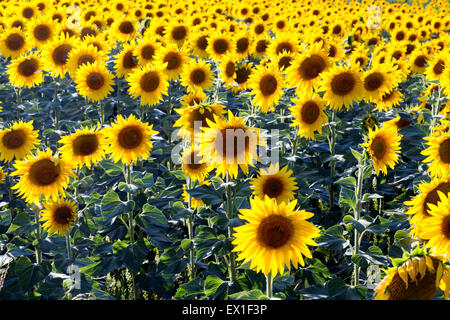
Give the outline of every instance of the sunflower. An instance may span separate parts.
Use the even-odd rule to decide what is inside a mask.
[[[173,19],[166,27],[164,31],[164,37],[171,43],[175,43],[178,47],[182,47],[184,43],[188,38],[190,29],[188,25],[183,23],[182,21],[178,21],[177,19]]]
[[[269,39],[263,38],[261,39],[255,39],[255,41],[253,43],[253,47],[251,51],[251,55],[259,59],[263,58],[267,53],[270,43]]]
[[[180,118],[174,123],[174,127],[180,127],[179,136],[192,137],[196,132],[200,133],[202,127],[209,128],[207,120],[214,121],[214,116],[222,117],[225,112],[225,106],[218,104],[201,104],[197,103],[195,104],[191,104],[175,110],[179,115],[180,113]]]
[[[94,63],[90,63],[80,66],[75,76],[75,81],[77,90],[82,97],[88,97],[92,101],[99,101],[105,98],[112,90],[113,79],[113,75],[107,69],[103,62],[95,61]]]
[[[251,180],[251,187],[255,196],[263,200],[265,196],[275,199],[279,203],[292,201],[295,197],[295,192],[298,188],[294,177],[292,177],[293,172],[286,166],[280,170],[278,162],[276,165],[271,164],[267,170],[261,169],[258,177]]]
[[[135,49],[134,54],[137,58],[140,64],[143,66],[149,63],[153,63],[155,59],[156,53],[161,46],[161,44],[157,41],[155,36],[147,36],[139,40],[138,44]]]
[[[80,167],[84,165],[89,169],[94,165],[105,157],[105,152],[106,142],[104,133],[99,128],[99,125],[91,129],[87,127],[77,130],[72,134],[61,137],[59,143],[63,144],[59,149],[61,153],[61,159],[71,161],[74,166]]]
[[[193,208],[194,210],[201,206],[203,206],[205,205],[203,201],[201,199],[197,199],[191,196],[190,198],[192,210]],[[186,184],[183,184],[183,190],[182,197],[183,195],[183,200],[185,203],[189,203],[189,195],[186,188]]]
[[[241,31],[235,35],[234,36],[235,48],[235,52],[237,59],[237,60],[241,60],[247,58],[249,54],[252,44],[252,40],[248,33],[249,32]]]
[[[450,171],[450,132],[437,136],[433,136],[425,137],[424,140],[426,140],[429,147],[421,152],[422,156],[423,155],[428,157],[422,161],[426,163],[431,162],[428,171],[432,177],[446,177]]]
[[[236,85],[232,85],[232,91],[235,93],[246,90],[248,88],[250,76],[251,76],[254,70],[252,65],[253,64],[245,62],[247,63],[240,63],[236,66],[234,78]]]
[[[19,28],[12,28],[7,31],[3,30],[0,36],[0,52],[3,56],[7,58],[9,57],[16,58],[27,52],[29,48],[29,44],[23,31]]]
[[[122,115],[118,115],[117,122],[112,124],[111,127],[103,128],[107,144],[106,152],[110,154],[113,161],[118,162],[120,161],[124,164],[128,164],[139,159],[145,159],[149,157],[153,145],[151,140],[151,136],[158,133],[153,130],[153,125],[149,125],[140,121],[132,114],[125,120]]]
[[[250,199],[250,203],[251,209],[241,209],[238,217],[249,222],[249,223],[235,228],[234,239],[232,243],[236,246],[232,251],[239,252],[237,260],[243,260],[243,263],[251,261],[250,268],[254,269],[258,272],[262,271],[266,275],[271,274],[275,277],[278,273],[283,274],[286,266],[290,271],[291,263],[295,269],[299,264],[304,267],[304,261],[303,257],[312,258],[311,252],[307,246],[313,246],[317,245],[313,239],[319,236],[320,230],[311,223],[305,220],[313,217],[313,213],[308,212],[304,210],[294,211],[298,201],[276,203],[277,202],[267,196],[263,199],[257,198]]]
[[[412,72],[417,74],[420,73],[424,73],[426,70],[427,66],[429,62],[430,56],[427,52],[426,49],[416,49],[418,50],[414,50],[414,51],[409,58],[410,65]]]
[[[192,181],[199,181],[200,184],[203,184],[209,173],[211,171],[215,168],[209,164],[204,160],[200,154],[200,148],[197,149],[196,145],[191,145],[191,147],[185,151],[183,153],[181,161],[183,170],[186,176]]]
[[[207,31],[200,31],[199,28],[196,28],[190,38],[187,44],[187,47],[190,53],[191,54],[199,58],[203,59],[208,57],[208,51],[207,53],[209,32]]]
[[[122,77],[127,75],[133,71],[139,66],[137,56],[135,55],[135,51],[136,47],[130,44],[126,44],[121,52],[114,56],[115,62],[114,68],[118,77]]]
[[[420,230],[420,238],[428,240],[426,247],[431,249],[432,252],[437,255],[442,255],[448,259],[450,256],[450,202],[449,195],[439,191],[437,191],[439,199],[436,205],[434,204],[428,204],[429,212],[430,216],[421,221]]]
[[[321,47],[320,43],[314,43],[308,50],[297,57],[285,71],[287,80],[291,87],[297,87],[297,93],[307,92],[311,91],[311,88],[316,87],[320,78],[322,73],[327,71],[329,67],[329,60],[327,56],[327,52]]]
[[[265,145],[265,141],[260,136],[259,129],[246,126],[245,120],[239,117],[235,117],[232,112],[228,109],[228,121],[214,114],[214,122],[206,118],[208,127],[201,128],[204,132],[198,134],[202,147],[202,154],[203,158],[216,167],[216,175],[224,177],[228,173],[232,178],[237,177],[239,166],[246,175],[248,172],[248,165],[253,166],[258,159],[257,152],[257,145]]]
[[[405,213],[412,216],[410,223],[412,227],[412,234],[421,237],[421,232],[423,224],[423,220],[427,218],[431,217],[430,212],[431,211],[430,204],[437,205],[439,200],[438,191],[443,192],[446,196],[450,191],[450,177],[443,178],[435,178],[430,182],[426,182],[419,184],[418,188],[419,192],[414,198],[409,201],[404,202],[405,205],[409,206],[409,210]]]
[[[32,46],[40,48],[50,41],[57,34],[57,30],[51,20],[44,16],[42,16],[33,19],[27,27],[27,35],[31,42]]]
[[[399,105],[403,100],[403,94],[399,91],[395,89],[393,89],[383,94],[380,99],[378,99],[374,100],[375,106],[376,109],[381,112],[382,111],[387,111],[394,107]]]
[[[110,30],[110,34],[114,40],[121,42],[128,42],[134,40],[137,34],[139,27],[138,23],[131,19],[126,18],[115,21],[112,25],[109,30]]]
[[[292,53],[297,53],[298,51],[298,45],[297,40],[293,34],[289,33],[286,34],[282,33],[283,34],[278,34],[276,38],[272,40],[267,50],[269,56],[276,56],[284,51]]]
[[[31,88],[40,84],[44,81],[41,58],[35,53],[33,53],[28,55],[20,57],[12,61],[12,62],[8,67],[7,73],[9,77],[11,85],[21,87],[26,87]]]
[[[223,58],[220,63],[218,67],[220,71],[220,75],[225,84],[226,87],[229,88],[231,87],[234,81],[235,71],[237,64],[235,56],[233,54],[229,54]]]
[[[362,89],[362,81],[358,71],[352,67],[339,66],[337,65],[322,75],[323,78],[321,82],[319,91],[325,91],[323,98],[329,104],[332,109],[340,111],[343,106],[349,109],[352,105],[354,101],[358,101],[361,97]]]
[[[13,159],[20,160],[26,157],[32,150],[38,146],[40,142],[38,136],[38,131],[33,130],[33,120],[26,123],[21,121],[13,123],[13,125],[9,128],[4,129],[0,131],[0,160],[9,162],[13,160]]]
[[[225,56],[231,52],[235,52],[235,44],[232,40],[231,36],[227,33],[223,33],[219,34],[213,33],[208,38],[208,43],[207,50],[209,57],[218,62]]]
[[[369,133],[365,140],[367,141],[362,146],[366,148],[370,156],[374,168],[377,175],[379,174],[380,170],[386,175],[388,165],[392,170],[398,161],[398,155],[401,149],[400,144],[401,137],[398,133],[396,129],[391,126],[383,127],[379,129],[378,127],[373,131],[369,129]]]
[[[274,110],[274,105],[276,105],[283,94],[283,89],[285,85],[283,77],[276,64],[272,63],[267,66],[260,65],[256,68],[255,72],[250,76],[248,85],[252,90],[251,94],[256,95],[253,99],[253,104],[259,107],[260,110],[265,113],[270,110]]]
[[[385,271],[386,275],[375,289],[375,300],[431,300],[435,295],[440,287],[443,290],[446,297],[448,299],[450,280],[448,267],[445,267],[441,257],[434,256],[427,253],[419,252],[394,260],[394,266]]]
[[[429,65],[426,67],[425,74],[428,80],[432,81],[435,80],[440,81],[442,76],[444,75],[444,71],[446,68],[446,61],[448,60],[446,57],[447,54],[442,53],[433,57],[433,58]]]
[[[164,47],[161,47],[156,56],[154,64],[159,65],[166,65],[164,71],[167,75],[169,80],[176,80],[184,68],[186,63],[188,59],[186,52],[178,49],[177,45],[173,44],[168,44]]]
[[[0,167],[0,184],[3,184],[6,176],[8,174],[3,170],[4,169]]]
[[[53,233],[57,233],[61,236],[65,235],[73,224],[77,216],[77,207],[75,202],[67,199],[66,200],[58,199],[57,200],[46,202],[42,211],[42,216],[40,221],[44,221],[43,228]]]
[[[128,76],[127,81],[130,85],[129,92],[134,98],[140,97],[140,101],[141,105],[147,105],[152,106],[163,100],[163,96],[168,94],[169,83],[166,75],[163,70],[166,68],[166,64],[159,66],[149,65],[137,69]]]
[[[101,34],[96,36],[91,36],[89,35],[83,38],[83,44],[88,45],[92,45],[97,48],[98,51],[103,52],[107,54],[111,51],[112,47],[110,43],[105,39],[105,34]]]
[[[67,70],[67,64],[70,51],[77,46],[78,42],[72,38],[69,37],[65,34],[63,34],[58,37],[53,38],[43,49],[43,56],[44,66],[47,71],[53,73],[57,76],[64,77]]]
[[[392,64],[388,63],[385,63],[381,65],[376,64],[372,66],[372,68],[364,73],[362,77],[363,85],[363,93],[365,101],[374,102],[382,99],[383,95],[392,91],[401,82],[402,76],[401,72]]]
[[[16,170],[10,176],[20,176],[19,182],[12,187],[23,198],[29,203],[38,203],[43,195],[46,200],[58,198],[64,194],[64,189],[67,188],[69,181],[69,176],[75,177],[72,164],[52,155],[51,148],[46,151],[37,151],[37,155],[30,155],[25,159],[16,161],[14,165]]]
[[[314,134],[317,130],[321,134],[323,125],[329,121],[325,109],[325,102],[318,96],[313,93],[305,93],[298,99],[292,99],[293,105],[290,109],[291,113],[295,118],[290,126],[297,126],[298,128],[297,134],[308,139],[314,139]]]
[[[74,48],[69,52],[67,64],[67,70],[69,74],[72,78],[75,78],[77,72],[81,66],[98,61],[101,63],[107,62],[107,56],[105,52],[100,51],[93,45],[88,45],[84,43]]]
[[[214,74],[212,70],[210,65],[201,60],[197,61],[195,59],[191,59],[191,61],[185,66],[183,71],[180,76],[182,85],[187,87],[188,92],[194,92],[200,90],[209,91],[213,85]]]
[[[184,95],[180,101],[182,107],[188,107],[198,105],[205,101],[206,97],[207,97],[205,93],[202,91],[198,91],[193,93],[188,93]]]

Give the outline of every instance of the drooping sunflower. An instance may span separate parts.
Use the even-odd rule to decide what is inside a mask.
[[[130,44],[126,44],[121,52],[114,56],[115,62],[115,66],[114,66],[117,77],[122,77],[127,75],[133,71],[139,66],[137,56],[135,55],[135,51],[136,47]]]
[[[188,107],[198,105],[203,102],[204,102],[207,97],[205,93],[202,91],[197,91],[199,92],[192,93],[188,93],[184,95],[180,101],[181,105],[184,107]]]
[[[210,90],[213,84],[214,74],[209,64],[202,60],[197,61],[191,58],[191,61],[185,65],[184,69],[181,74],[181,83],[187,88],[188,92],[194,92],[199,90],[208,91]]]
[[[260,136],[259,129],[246,126],[244,119],[233,115],[232,111],[228,110],[228,119],[226,120],[214,114],[214,121],[206,119],[208,126],[201,129],[205,132],[199,134],[198,141],[201,142],[203,158],[216,167],[216,175],[225,177],[227,173],[233,178],[237,177],[239,166],[246,175],[248,172],[248,165],[253,166],[258,161],[257,148],[258,145],[265,145],[264,139]]]
[[[325,111],[325,102],[318,96],[313,93],[305,93],[298,99],[292,99],[293,105],[290,109],[291,113],[295,118],[290,126],[297,126],[298,128],[297,134],[308,139],[314,139],[314,133],[316,132],[322,133],[322,126],[328,122],[328,117]]]
[[[67,64],[67,70],[70,76],[74,79],[79,68],[83,65],[97,61],[101,63],[106,63],[107,59],[106,53],[97,49],[94,45],[89,45],[83,44],[74,48],[69,52]]]
[[[21,87],[26,87],[31,88],[40,84],[44,81],[42,69],[43,65],[40,58],[37,53],[31,53],[31,54],[14,59],[8,67],[7,73],[9,77],[11,85]]]
[[[166,64],[159,66],[155,66],[150,64],[142,68],[138,68],[127,77],[127,81],[130,85],[129,92],[134,98],[140,97],[140,101],[141,105],[146,105],[153,106],[163,99],[163,94],[167,96],[169,85],[168,78],[164,71]]]
[[[104,133],[99,128],[99,124],[97,126],[91,129],[87,127],[77,130],[72,134],[61,137],[59,142],[63,145],[59,149],[61,153],[61,159],[72,162],[74,166],[80,167],[84,165],[89,169],[98,162],[105,158],[106,139]]]
[[[107,69],[103,62],[95,61],[94,63],[90,63],[80,66],[76,73],[75,80],[77,91],[84,97],[88,97],[92,101],[99,101],[105,98],[112,90],[113,79],[113,75]]]
[[[214,122],[214,115],[222,118],[225,111],[225,106],[218,104],[205,104],[197,103],[180,108],[175,110],[179,115],[180,113],[180,118],[174,123],[174,127],[180,127],[179,136],[189,137],[193,137],[196,132],[200,133],[202,127],[208,128],[209,126],[207,119]]]
[[[254,269],[258,272],[262,272],[267,275],[270,273],[274,276],[279,273],[283,274],[286,266],[290,271],[291,265],[296,269],[299,264],[304,267],[304,261],[303,256],[309,258],[313,257],[308,246],[313,246],[317,245],[313,239],[319,236],[320,230],[306,220],[313,216],[313,214],[304,210],[294,211],[298,201],[276,203],[277,202],[267,196],[263,199],[257,198],[250,199],[251,209],[241,209],[239,217],[249,223],[235,228],[234,239],[232,243],[236,246],[232,251],[239,252],[236,260],[243,260],[243,263],[251,261],[250,268]]]
[[[423,139],[427,141],[426,143],[429,147],[420,153],[428,157],[422,161],[426,163],[431,162],[428,171],[432,177],[445,177],[449,175],[450,169],[450,131],[437,136],[432,135]]]
[[[309,92],[312,88],[316,87],[320,79],[322,73],[328,70],[330,64],[327,56],[327,52],[321,47],[320,43],[314,43],[308,50],[297,57],[285,71],[287,80],[290,86],[291,87],[297,87],[297,93]]]
[[[53,233],[57,233],[61,236],[65,235],[73,224],[77,216],[77,207],[75,202],[68,199],[58,199],[46,202],[42,211],[42,216],[40,221],[44,221],[43,228]]]
[[[369,154],[374,168],[377,176],[381,170],[386,176],[387,172],[387,166],[393,169],[399,158],[398,155],[401,149],[400,144],[401,137],[398,133],[396,129],[391,126],[384,126],[381,128],[377,128],[374,130],[369,130],[368,136],[366,137],[366,141],[362,146],[366,148],[368,153]]]
[[[71,162],[64,161],[53,155],[51,149],[47,149],[47,151],[37,151],[37,155],[30,155],[24,159],[16,161],[14,165],[16,170],[10,176],[20,176],[19,182],[12,187],[23,198],[29,203],[37,203],[41,200],[41,196],[47,200],[59,198],[64,195],[64,190],[68,185],[70,176],[75,177],[75,175],[72,171],[73,167]]]
[[[393,259],[394,267],[385,270],[386,275],[375,289],[375,300],[431,300],[440,288],[444,291],[445,297],[448,299],[450,284],[450,274],[441,257],[431,255],[423,251],[423,249],[420,249],[399,259]]]
[[[6,128],[0,131],[0,160],[9,162],[13,160],[13,159],[20,160],[24,158],[35,148],[39,145],[40,141],[38,137],[38,131],[33,129],[33,120],[26,123],[21,121],[13,123],[13,124],[10,128]]]
[[[265,196],[275,199],[279,203],[292,201],[295,197],[294,191],[298,189],[292,170],[288,170],[287,165],[281,169],[279,167],[279,162],[275,165],[271,164],[267,170],[261,169],[258,177],[251,180],[251,187],[255,196],[263,200]]]
[[[450,177],[446,177],[444,178],[436,178],[429,182],[424,182],[419,184],[418,188],[419,192],[414,198],[409,201],[404,202],[405,205],[409,206],[409,210],[405,213],[412,216],[410,223],[412,229],[412,234],[421,238],[422,221],[427,218],[431,217],[430,212],[430,204],[437,205],[439,200],[438,191],[442,192],[447,196],[450,192]]]
[[[215,168],[209,164],[202,158],[201,153],[200,147],[192,144],[190,148],[183,152],[181,160],[183,170],[186,176],[192,181],[199,181],[200,184],[203,184],[209,173],[211,171]]]
[[[328,71],[323,73],[319,91],[325,91],[323,98],[330,106],[333,110],[341,110],[343,106],[348,109],[351,107],[354,101],[358,101],[361,97],[362,91],[362,81],[358,71],[354,68],[336,65]]]
[[[16,58],[27,52],[29,48],[29,41],[27,41],[26,37],[23,31],[19,28],[12,28],[8,30],[3,30],[0,36],[0,52],[3,56],[7,58],[9,57]]]
[[[42,55],[45,69],[50,72],[55,74],[57,76],[64,77],[67,70],[67,64],[70,51],[77,46],[78,41],[73,38],[69,37],[64,33],[58,37],[54,37],[51,41],[47,43],[43,49]]]
[[[106,152],[111,155],[112,161],[117,162],[121,161],[124,164],[128,164],[139,159],[144,159],[148,158],[153,146],[151,139],[152,134],[153,135],[158,133],[153,130],[153,126],[142,122],[132,114],[125,120],[122,115],[118,115],[117,122],[112,124],[111,127],[103,128],[107,144]]]
[[[154,64],[161,65],[165,64],[164,72],[167,74],[169,80],[177,80],[185,65],[188,60],[188,57],[185,51],[178,49],[177,45],[173,44],[168,44],[164,47],[161,47],[156,56]]]
[[[265,113],[272,109],[273,112],[275,106],[283,94],[283,88],[285,87],[285,83],[281,73],[276,64],[272,63],[267,66],[259,65],[254,72],[250,76],[248,85],[252,90],[251,94],[256,95],[253,99],[253,104],[259,107],[260,110]]]
[[[437,191],[439,199],[437,204],[428,204],[429,212],[430,216],[421,221],[420,232],[420,238],[428,240],[426,247],[430,249],[435,255],[442,255],[448,259],[450,256],[450,196],[441,191]]]

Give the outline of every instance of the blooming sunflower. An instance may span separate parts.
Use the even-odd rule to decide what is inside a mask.
[[[111,74],[103,63],[99,61],[95,61],[94,63],[90,63],[80,66],[76,74],[75,79],[76,86],[77,90],[82,97],[88,97],[92,101],[99,101],[105,98],[112,90],[113,79],[113,75]]]
[[[240,63],[236,66],[235,71],[234,78],[236,85],[232,85],[232,91],[235,93],[246,90],[249,84],[249,80],[254,70],[253,67],[252,63],[248,63],[247,62],[243,63]]]
[[[426,140],[429,147],[420,153],[428,157],[422,161],[426,163],[431,162],[428,171],[432,177],[445,177],[449,175],[450,169],[450,132],[442,134],[438,136],[433,136],[425,137],[424,140]]]
[[[199,133],[199,140],[202,146],[202,156],[208,163],[216,165],[216,176],[221,174],[223,178],[228,173],[232,178],[237,177],[239,166],[246,175],[248,172],[248,165],[253,166],[258,159],[257,152],[257,145],[265,145],[265,141],[260,136],[259,129],[246,126],[245,120],[239,117],[235,117],[232,112],[228,109],[228,119],[226,120],[214,114],[214,122],[206,118],[208,127],[202,127],[203,133]]]
[[[176,44],[168,44],[164,47],[161,47],[155,56],[155,60],[154,64],[161,65],[165,64],[164,72],[165,72],[170,80],[176,80],[183,69],[188,58],[186,52],[182,50],[179,50]]]
[[[125,18],[123,19],[117,20],[111,25],[110,30],[110,35],[116,40],[120,42],[128,42],[134,40],[137,34],[139,27],[138,23],[131,19]]]
[[[72,134],[61,137],[59,142],[63,145],[59,149],[61,153],[61,159],[69,161],[72,161],[73,165],[79,167],[85,165],[89,169],[98,162],[102,160],[105,156],[106,141],[104,133],[99,129],[99,125],[91,129],[87,127],[77,130]]]
[[[318,96],[313,93],[305,93],[298,99],[292,99],[293,105],[290,109],[291,113],[295,118],[290,126],[298,126],[298,135],[310,139],[314,139],[314,134],[317,130],[321,134],[323,124],[328,123],[328,117],[325,111],[325,102]]]
[[[197,61],[193,59],[184,67],[184,69],[181,74],[181,83],[187,88],[188,92],[194,92],[199,90],[208,91],[210,90],[213,84],[214,74],[209,64],[201,60]]]
[[[238,60],[246,59],[247,58],[251,48],[252,44],[252,40],[248,32],[247,32],[243,30],[234,35],[235,49],[235,53]]]
[[[134,98],[140,97],[140,104],[152,106],[163,100],[162,94],[167,95],[169,84],[167,75],[163,71],[166,67],[166,63],[160,66],[147,65],[143,68],[138,68],[128,76],[127,81],[130,85],[129,92]]]
[[[222,79],[227,87],[231,87],[234,81],[235,71],[237,65],[235,56],[233,54],[229,54],[222,59],[218,67],[221,72],[220,75]]]
[[[328,71],[323,73],[319,91],[325,91],[323,98],[330,106],[332,109],[340,111],[343,106],[349,109],[352,105],[354,101],[358,101],[361,97],[362,89],[362,81],[358,71],[350,67],[336,65]]]
[[[155,36],[146,36],[139,40],[138,44],[135,49],[134,53],[137,58],[139,62],[142,66],[146,65],[146,64],[154,62],[155,56],[156,53],[161,46],[161,44],[157,41]]]
[[[280,170],[278,162],[276,165],[271,164],[267,170],[261,169],[258,177],[251,180],[251,187],[255,196],[263,200],[265,196],[275,199],[277,203],[288,202],[294,199],[295,197],[294,191],[298,189],[297,185],[295,181],[295,177],[292,177],[293,172],[286,166]]]
[[[52,22],[49,18],[45,16],[41,16],[33,19],[31,21],[27,26],[27,36],[31,43],[32,47],[36,47],[40,48],[50,41],[57,34],[57,30]]]
[[[5,72],[9,75],[10,83],[14,86],[31,88],[40,84],[44,81],[42,70],[42,63],[40,58],[37,53],[31,53],[31,54],[14,59],[10,65],[8,66],[8,70]]]
[[[402,74],[393,64],[385,63],[380,65],[376,64],[372,66],[372,68],[364,73],[362,78],[363,82],[363,94],[365,100],[371,102],[375,102],[382,99],[383,95],[393,91],[392,90],[401,82]]]
[[[203,184],[210,171],[212,171],[214,167],[209,164],[204,160],[200,154],[200,148],[198,148],[194,145],[191,145],[191,147],[185,151],[184,151],[181,159],[182,165],[183,170],[186,176],[190,178],[191,181],[199,181],[200,184]]]
[[[137,56],[135,55],[135,51],[136,47],[130,44],[126,44],[121,52],[114,56],[115,62],[114,68],[118,77],[123,77],[130,73],[139,66]]]
[[[295,36],[291,33],[279,33],[276,38],[271,41],[268,48],[267,47],[268,55],[271,56],[276,56],[284,51],[291,53],[297,53],[298,51],[298,41]]]
[[[58,37],[55,37],[49,42],[44,46],[42,55],[45,69],[50,72],[55,74],[57,76],[64,77],[67,70],[67,64],[70,51],[74,48],[77,47],[78,41],[73,38],[69,37],[64,33]]]
[[[235,44],[232,40],[231,36],[226,33],[214,33],[209,35],[208,40],[208,45],[206,50],[209,56],[214,60],[218,62],[221,61],[222,57],[223,57],[231,52],[235,52]]]
[[[396,129],[391,126],[384,126],[381,128],[376,127],[376,130],[369,129],[369,133],[365,140],[367,141],[362,146],[366,148],[370,156],[374,168],[377,176],[381,170],[386,176],[387,172],[387,166],[389,166],[392,170],[398,161],[398,155],[401,149],[400,144],[401,137],[398,133]]]
[[[190,33],[190,29],[188,25],[176,19],[172,19],[171,21],[166,27],[164,31],[164,35],[168,42],[174,43],[179,47],[183,46],[184,42],[188,39]]]
[[[197,28],[196,28],[190,38],[187,45],[189,52],[193,55],[200,58],[207,58],[208,56],[207,48],[208,46],[208,40],[209,32],[205,30],[206,31],[202,31]]]
[[[147,123],[143,123],[132,114],[125,120],[122,115],[118,115],[117,122],[112,124],[111,127],[103,128],[107,144],[106,152],[111,155],[112,161],[117,162],[121,161],[124,164],[128,164],[139,159],[145,159],[149,157],[153,145],[151,140],[151,136],[158,133],[153,130],[153,125],[148,125]]]
[[[447,259],[450,258],[450,196],[441,191],[437,191],[439,199],[436,205],[429,203],[428,205],[430,217],[428,217],[421,222],[420,229],[420,238],[428,240],[426,247],[431,249],[434,254],[445,256]]]
[[[446,64],[448,64],[447,60],[448,62],[447,54],[442,53],[434,57],[426,68],[425,73],[427,79],[431,81],[434,80],[440,81],[442,76],[444,75],[444,71],[446,68]]]
[[[270,273],[274,276],[279,273],[283,274],[286,266],[290,271],[291,263],[295,269],[299,264],[304,267],[304,261],[303,257],[312,258],[308,245],[313,246],[317,245],[313,239],[319,236],[320,230],[311,223],[305,220],[312,218],[313,214],[304,210],[294,211],[298,201],[276,203],[277,202],[267,196],[263,199],[257,198],[250,199],[251,209],[241,209],[239,217],[249,223],[235,228],[234,239],[232,243],[236,246],[232,251],[239,252],[237,260],[243,260],[243,263],[251,261],[250,268],[254,269],[258,272],[262,271],[266,276]]]
[[[0,52],[3,56],[7,58],[9,57],[16,58],[23,54],[27,52],[29,48],[29,42],[27,42],[26,37],[23,31],[19,28],[12,28],[8,30],[3,30],[0,36]]]
[[[107,61],[107,56],[105,52],[98,50],[95,46],[91,44],[86,44],[84,43],[74,48],[69,52],[67,64],[67,70],[70,76],[74,79],[78,70],[81,66],[89,63],[93,63],[96,61],[103,63]]]
[[[403,94],[399,91],[395,89],[394,89],[382,95],[380,99],[376,99],[374,100],[375,104],[375,109],[376,109],[381,112],[383,111],[387,111],[396,106],[398,106],[401,104],[399,103],[403,101]]]
[[[38,146],[40,142],[38,136],[38,131],[33,130],[33,119],[29,122],[25,123],[21,121],[15,123],[9,128],[4,129],[0,131],[0,160],[9,162],[13,160],[13,159],[20,160],[27,156],[32,150]]]
[[[46,200],[58,198],[64,194],[64,189],[68,186],[69,180],[69,176],[76,177],[72,170],[73,168],[72,163],[64,161],[53,155],[51,149],[47,149],[47,151],[37,151],[37,155],[30,155],[24,159],[18,161],[14,164],[15,170],[10,176],[20,176],[19,182],[12,187],[23,198],[29,203],[38,203],[43,196]]]
[[[251,93],[256,96],[253,99],[253,104],[259,107],[260,110],[265,113],[270,110],[274,110],[274,105],[276,105],[283,94],[283,89],[285,85],[283,77],[276,64],[272,63],[267,66],[260,65],[256,68],[255,72],[250,75],[248,86],[252,89]]]
[[[197,91],[199,92],[189,93],[185,94],[182,98],[180,102],[183,107],[186,107],[198,105],[206,99],[206,94],[202,91]]]
[[[77,207],[75,202],[67,199],[63,200],[62,199],[58,199],[53,201],[49,201],[44,204],[45,209],[42,210],[42,216],[40,221],[44,221],[43,228],[53,233],[57,233],[61,236],[64,236],[74,222],[77,216]]]
[[[375,300],[431,300],[435,295],[439,287],[443,290],[446,297],[448,299],[450,280],[448,267],[445,267],[441,257],[434,256],[427,253],[420,252],[414,253],[403,258],[393,260],[395,266],[385,271],[386,275],[375,289]]]

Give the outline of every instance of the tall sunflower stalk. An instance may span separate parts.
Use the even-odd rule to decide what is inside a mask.
[[[195,255],[193,243],[194,227],[194,209],[192,209],[192,196],[191,196],[188,191],[188,207],[189,215],[185,220],[186,225],[188,229],[188,237],[190,241],[190,245],[191,245],[189,253],[189,276],[190,280],[196,279],[195,278],[195,273],[196,275],[195,268],[194,257]],[[186,180],[186,185],[188,190],[192,189],[192,181],[188,176]]]
[[[32,209],[35,214],[35,222],[37,226],[36,228],[36,232],[37,246],[36,244],[35,249],[36,261],[39,266],[40,265],[42,261],[42,253],[40,249],[41,228],[40,221],[39,223],[40,217],[40,213],[42,209],[42,207],[40,203],[32,205]]]
[[[225,206],[227,218],[230,220],[233,218],[233,202],[231,184],[232,183],[230,180],[229,174],[227,171],[226,176],[226,182],[225,186],[226,192],[226,208]],[[235,282],[236,278],[236,263],[235,258],[236,260],[235,254],[234,252],[230,252],[229,259],[229,274],[230,280],[231,282]],[[228,229],[228,237],[231,239],[233,232],[233,228],[229,224]]]
[[[329,123],[329,129],[330,131],[328,139],[329,145],[330,155],[332,158],[335,154],[336,136],[336,111],[334,108],[331,113],[331,119]],[[335,174],[335,170],[336,164],[334,160],[331,160],[329,166],[330,164],[330,175],[331,183],[329,187],[328,186],[329,198],[330,210],[332,209],[334,202],[333,182],[332,182]]]

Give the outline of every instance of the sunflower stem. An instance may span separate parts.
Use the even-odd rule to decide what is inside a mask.
[[[132,210],[131,209],[128,213],[129,226],[128,227],[130,241],[130,245],[134,244],[135,240],[134,235],[134,219]],[[134,300],[138,300],[138,294],[136,284],[135,275],[134,273],[131,269],[130,271],[132,282],[133,296]],[[132,164],[131,162],[127,164],[126,165],[126,182],[129,186],[132,182]],[[128,190],[127,192],[127,202],[131,201],[132,199],[132,195]]]
[[[66,232],[65,239],[66,237],[66,246],[67,250],[68,258],[70,261],[72,258],[71,241],[70,233],[70,229],[69,228]]]
[[[192,198],[190,194],[188,192],[188,207],[189,215],[186,219],[186,223],[188,230],[188,236],[191,243],[191,247],[189,253],[189,265],[190,263],[189,272],[189,279],[191,280],[195,279],[195,274],[194,253],[193,240],[194,224],[193,217],[192,202]],[[188,190],[192,189],[192,181],[188,176],[186,184]]]
[[[100,126],[102,127],[104,126],[105,118],[105,112],[104,103],[103,105],[102,100],[100,100],[99,103],[99,112],[100,122]]]
[[[336,110],[332,110],[331,117],[331,121],[329,124],[330,131],[329,144],[330,155],[332,158],[335,154],[336,134],[335,120],[336,118]],[[330,178],[331,182],[329,188],[328,186],[329,196],[329,206],[330,212],[332,209],[334,204],[334,200],[333,181],[335,173],[335,168],[336,164],[335,161],[331,160],[330,163]]]
[[[432,117],[430,127],[430,136],[433,132],[433,128],[436,126],[436,122],[437,116],[439,112],[439,108],[440,104],[442,87],[439,86],[438,94],[438,98],[436,103],[432,106]]]
[[[229,174],[227,171],[226,178],[226,213],[229,220],[233,219],[233,203],[232,192],[230,184],[230,179]],[[229,267],[229,272],[230,280],[231,282],[235,282],[236,278],[235,254],[234,252],[230,252]],[[231,226],[228,226],[228,236],[231,240],[233,229]]]
[[[362,201],[363,179],[363,174],[365,169],[366,163],[366,154],[364,151],[364,154],[358,162],[358,170],[357,183],[355,189],[355,198],[356,200],[354,212],[354,218],[357,222],[360,218],[362,209]],[[359,254],[360,239],[360,235],[358,230],[354,227],[354,246],[353,255]],[[359,276],[360,270],[358,265],[354,262],[353,284],[355,286],[359,285]]]
[[[20,105],[22,102],[21,93],[22,89],[21,87],[17,87],[15,91],[16,91],[16,101],[17,105]]]
[[[272,274],[270,271],[266,276],[266,294],[269,299],[272,299],[273,295],[273,279]]]
[[[39,266],[40,265],[42,261],[42,253],[40,249],[40,248],[41,229],[39,219],[40,221],[40,212],[41,210],[40,203],[36,204],[33,204],[32,209],[34,211],[35,215],[35,222],[37,226],[36,228],[36,232],[37,246],[36,244],[35,249],[36,261]]]
[[[289,168],[291,168],[292,169],[295,163],[295,158],[297,151],[298,146],[299,134],[298,133],[299,129],[298,126],[295,134],[295,138],[293,144],[291,159],[289,162]]]

